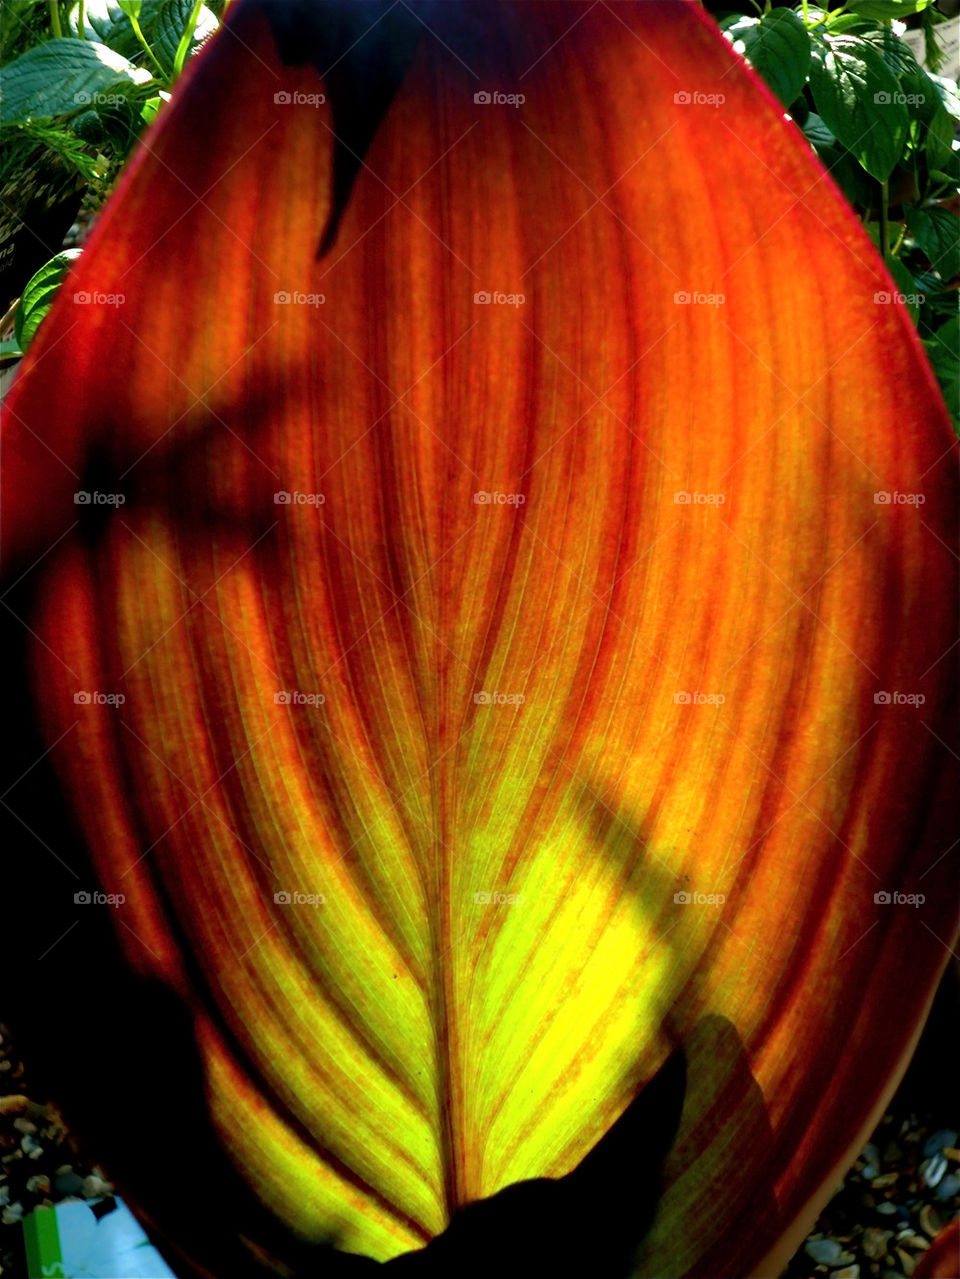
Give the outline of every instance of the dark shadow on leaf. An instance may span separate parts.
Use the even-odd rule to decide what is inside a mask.
[[[362,5],[333,0],[274,0],[266,5],[261,5],[270,22],[280,57],[288,65],[301,65],[309,60],[318,72],[318,92],[322,85],[329,99],[334,133],[331,213],[319,244],[318,259],[327,253],[333,245],[356,178],[377,129],[403,79],[423,28],[407,7],[388,0],[368,0]]]
[[[558,1179],[542,1178],[517,1183],[456,1213],[448,1229],[421,1251],[403,1255],[386,1264],[385,1271],[398,1279],[445,1279],[449,1276],[497,1275],[499,1279],[527,1279],[531,1276],[556,1274],[589,1275],[602,1279],[628,1279],[637,1245],[652,1223],[661,1191],[661,1171],[678,1127],[686,1089],[686,1059],[682,1048],[675,1051],[653,1079],[575,1169]]]

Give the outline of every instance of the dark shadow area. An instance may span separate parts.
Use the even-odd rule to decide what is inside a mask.
[[[944,1089],[946,1063],[960,1061],[960,963],[952,960],[945,971],[937,990],[929,1016],[912,1059],[898,1089],[898,1098],[906,1107],[910,1107],[921,1113],[928,1109],[932,1098],[941,1097]]]
[[[319,244],[318,259],[332,247],[355,180],[378,127],[404,77],[423,27],[405,5],[397,5],[391,0],[368,0],[364,5],[336,0],[257,0],[269,19],[280,57],[287,66],[312,62],[328,96],[335,134],[332,177],[333,207]]]
[[[750,1061],[735,1025],[725,1016],[709,1015],[699,1020],[684,1040],[688,1067],[688,1087],[676,1140],[668,1153],[663,1173],[668,1186],[663,1202],[664,1211],[681,1209],[684,1216],[695,1211],[698,1237],[711,1232],[716,1242],[706,1254],[692,1258],[685,1273],[709,1276],[713,1279],[742,1279],[762,1260],[755,1253],[757,1233],[774,1240],[785,1226],[772,1188],[777,1156],[764,1096],[752,1073]],[[742,1170],[746,1161],[758,1170],[746,1191],[742,1188]],[[681,1180],[691,1175],[698,1190],[696,1204],[687,1201],[690,1191]],[[671,1253],[679,1259],[683,1255],[683,1234],[672,1241]],[[731,1125],[729,1141],[717,1140],[719,1128]],[[645,1250],[642,1246],[638,1258],[639,1274],[645,1274]],[[710,1217],[716,1216],[717,1229],[709,1232]],[[771,1169],[769,1179],[761,1175],[765,1164]]]
[[[495,1274],[501,1279],[525,1279],[538,1275],[587,1275],[602,1279],[627,1279],[638,1243],[653,1222],[661,1192],[661,1168],[675,1138],[686,1091],[687,1066],[684,1051],[679,1048],[572,1173],[557,1179],[541,1178],[517,1183],[480,1202],[469,1205],[456,1214],[447,1230],[421,1251],[396,1258],[383,1268],[400,1279],[426,1279]]]

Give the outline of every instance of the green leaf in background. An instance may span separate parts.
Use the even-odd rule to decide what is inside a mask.
[[[811,45],[810,85],[817,112],[842,145],[854,155],[865,170],[879,181],[886,181],[902,154],[909,127],[909,115],[906,105],[898,99],[902,92],[897,77],[887,65],[882,54],[871,44],[856,36],[825,36]]]
[[[960,185],[960,153],[953,152],[948,162],[937,169],[930,169],[929,174],[931,181],[936,188],[943,187],[950,187],[954,188]]]
[[[831,148],[819,148],[818,152],[821,160],[830,175],[840,188],[848,202],[857,208],[869,210],[877,203],[877,190],[875,182],[868,176],[860,164],[850,153],[838,145]]]
[[[192,0],[160,0],[155,26],[151,27],[151,38],[158,58],[171,73],[175,71],[177,52],[181,39],[189,24],[193,5]],[[218,29],[218,19],[206,5],[201,4],[187,54],[188,58]]]
[[[127,16],[133,19],[139,19],[142,7],[142,0],[116,0],[119,7]]]
[[[916,323],[921,304],[922,292],[909,270],[902,261],[888,254],[885,258],[885,264],[890,273],[899,292],[903,297],[913,322]]]
[[[723,33],[734,45],[735,49],[745,56],[748,48],[756,39],[756,30],[759,25],[759,19],[753,16],[740,14],[734,14],[723,20],[720,26]]]
[[[787,8],[779,8],[763,14],[760,19],[746,18],[727,27],[725,33],[727,37],[767,83],[784,106],[789,107],[802,91],[810,67],[810,37],[797,13]]]
[[[825,24],[828,31],[832,34],[842,34],[850,32],[865,32],[875,30],[875,26],[871,20],[855,13],[842,11],[831,13]]]
[[[923,121],[929,120],[937,111],[941,102],[939,89],[919,63],[909,45],[889,28],[880,28],[864,33],[861,38],[878,50],[890,70],[897,77],[909,114]]]
[[[127,15],[116,0],[86,0],[83,15],[83,30],[86,38],[104,43],[125,56],[132,57],[140,53],[141,49]],[[78,30],[79,8],[75,7],[70,14],[68,20],[71,30],[76,34]]]
[[[900,19],[927,8],[932,4],[933,0],[848,0],[847,8],[850,11],[863,16],[879,20]]]
[[[141,111],[141,115],[144,121],[147,125],[152,124],[164,102],[169,101],[170,95],[165,92],[161,93],[147,100],[143,105]]]
[[[41,322],[51,308],[55,296],[69,268],[82,251],[76,248],[63,251],[48,261],[33,275],[24,288],[14,319],[14,331],[16,340],[21,350],[25,351]]]
[[[58,38],[49,40],[24,53],[5,68],[3,74],[3,97],[0,106],[0,123],[10,124],[68,114],[96,102],[98,95],[124,96],[136,87],[150,80],[150,75],[104,45],[74,38]]]
[[[27,32],[29,19],[36,11],[35,0],[4,0],[2,7],[2,21],[0,21],[0,58],[4,64],[10,58],[15,47]]]
[[[836,140],[832,132],[827,128],[822,119],[817,113],[811,112],[803,126],[803,131],[809,142],[817,148],[833,146]]]
[[[958,299],[956,291],[945,287],[939,276],[929,271],[915,269],[912,273],[919,289],[925,296],[924,307],[931,313],[927,325],[928,330],[935,329],[940,322],[936,317],[952,317],[958,313]],[[954,353],[960,362],[960,349]]]
[[[948,78],[930,73],[928,77],[935,87],[939,95],[941,104],[954,119],[960,121],[960,90],[955,82]]]
[[[946,403],[954,422],[955,428],[960,429],[960,363],[958,363],[957,352],[960,347],[960,316],[955,316],[947,321],[931,338],[924,340],[923,344],[934,372],[940,384]]]
[[[960,269],[960,222],[955,214],[940,206],[924,207],[905,205],[904,216],[908,231],[919,248],[926,256],[943,281],[950,282]]]
[[[189,22],[194,0],[140,0],[138,18],[140,27],[159,62],[169,74],[173,72],[176,54],[180,39]],[[102,41],[131,59],[139,58],[143,52],[130,21],[119,0],[87,0],[84,29],[89,39]],[[200,10],[190,49],[191,54],[218,28],[218,21],[211,9],[205,3]],[[73,30],[77,28],[77,8],[70,14],[70,23]]]
[[[930,169],[936,169],[950,162],[953,152],[954,128],[952,118],[941,104],[926,126],[926,138],[925,145]]]
[[[945,58],[945,51],[937,36],[937,27],[945,16],[933,7],[921,11],[920,18],[921,31],[924,39],[924,62],[931,72],[939,72]]]

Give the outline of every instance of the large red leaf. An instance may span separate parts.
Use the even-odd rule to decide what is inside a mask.
[[[106,889],[126,895],[114,918],[129,965],[168,984],[192,1012],[214,1126],[254,1192],[294,1231],[381,1258],[423,1245],[463,1203],[576,1167],[678,1044],[687,1054],[687,1094],[656,1220],[639,1249],[637,1275],[765,1275],[798,1239],[894,1085],[955,934],[944,763],[951,732],[955,477],[949,423],[905,310],[876,296],[892,287],[868,240],[795,129],[693,5],[605,6],[473,4],[407,11],[419,38],[398,91],[374,131],[363,90],[328,66],[283,66],[262,5],[238,6],[134,162],[17,378],[4,431],[4,526],[8,563],[32,575],[33,678],[46,736]],[[124,495],[124,505],[74,505],[75,490]],[[294,28],[289,56],[310,51]]]

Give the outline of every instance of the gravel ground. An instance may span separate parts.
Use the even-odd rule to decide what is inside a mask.
[[[900,1113],[896,1100],[820,1218],[815,1228],[786,1271],[787,1279],[817,1279],[828,1275],[833,1279],[909,1279],[936,1233],[960,1212],[960,1153],[957,1128],[937,1128],[934,1114]]]
[[[0,1023],[0,1274],[4,1277],[25,1275],[21,1221],[34,1208],[73,1199],[93,1199],[112,1196],[113,1189],[101,1170],[71,1137],[55,1104],[30,1095],[30,1089],[8,1028]]]

